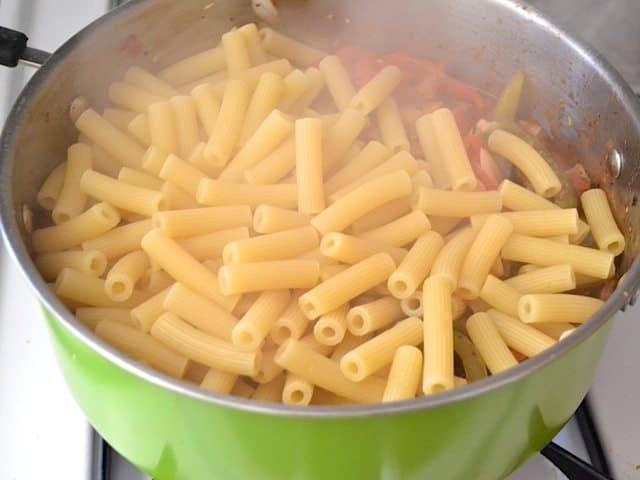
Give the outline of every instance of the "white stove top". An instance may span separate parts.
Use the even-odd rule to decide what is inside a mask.
[[[55,361],[39,306],[24,280],[2,245],[0,249],[0,453],[0,479],[31,480],[46,478],[64,478],[68,480],[90,480],[90,429],[63,382]],[[640,308],[636,306],[617,318],[611,339],[591,393],[595,416],[617,480],[640,480],[640,431],[636,406],[640,397],[640,384],[636,383],[640,354],[636,339],[640,339]],[[0,24],[27,32],[32,46],[50,50],[57,48],[63,41],[107,9],[109,0],[0,0]],[[17,94],[32,72],[29,68],[20,67],[14,70],[0,69],[0,126],[4,120]],[[509,480],[527,480],[564,479],[539,455]],[[572,420],[555,441],[583,459],[588,458],[576,425]],[[118,460],[113,465],[113,480],[139,480],[145,478],[124,461]],[[560,15],[557,5],[582,4],[582,0],[569,0],[554,2],[540,0],[536,2],[558,14],[557,18],[577,20],[575,16]],[[614,61],[637,82],[635,74],[640,71],[640,55],[635,55],[636,67],[635,71],[620,59],[625,51],[615,50]],[[639,15],[640,0],[617,0],[606,2],[635,9]],[[591,41],[597,44],[597,34],[605,27],[596,28],[591,21]],[[610,33],[603,45],[611,49],[612,42]],[[640,53],[640,34],[635,49]],[[618,14],[616,23],[625,18]],[[623,31],[617,23],[613,28]]]

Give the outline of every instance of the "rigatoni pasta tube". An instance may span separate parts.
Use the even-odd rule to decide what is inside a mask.
[[[305,331],[309,323],[309,319],[303,313],[298,304],[298,300],[296,295],[292,300],[284,311],[279,315],[269,335],[275,344],[280,345],[290,338],[299,339]]]
[[[533,327],[524,323],[518,319],[499,311],[491,309],[487,312],[507,345],[518,352],[528,357],[532,357],[541,353],[556,344],[556,340]]]
[[[531,324],[531,326],[545,334],[550,337],[556,340],[561,340],[574,331],[576,327],[569,323],[557,322],[551,322],[547,323],[539,323]]]
[[[423,289],[423,351],[424,359],[423,382],[422,386],[424,394],[433,394],[452,389],[454,385],[454,362],[453,329],[452,290],[447,278],[440,276],[431,276],[424,282]]]
[[[462,264],[456,292],[462,299],[473,299],[478,297],[481,288],[492,266],[499,254],[501,249],[508,240],[513,230],[512,224],[502,216],[492,215],[487,220],[474,239]]]
[[[236,227],[238,228],[227,229],[190,237],[177,239],[178,244],[187,251],[191,256],[200,261],[217,259],[221,257],[224,248],[228,243],[240,240],[248,239],[250,236],[248,227]]]
[[[151,216],[158,211],[165,209],[167,203],[162,193],[157,191],[130,185],[119,181],[107,176],[91,170],[86,170],[83,174],[80,180],[80,188],[86,194],[103,202],[107,202],[116,207],[132,212],[147,216]]]
[[[200,136],[197,113],[194,99],[190,96],[184,95],[181,95],[170,98],[169,102],[172,108],[174,116],[178,145],[178,152],[183,158],[187,158],[199,142]]]
[[[282,77],[272,72],[265,72],[260,77],[247,108],[246,114],[239,141],[242,146],[254,133],[267,116],[277,107],[284,92],[284,83]]]
[[[349,104],[356,92],[349,76],[338,56],[330,55],[323,58],[319,64],[320,71],[323,73],[327,87],[338,109],[343,111]]]
[[[294,63],[302,66],[306,66],[317,63],[325,56],[324,52],[290,38],[270,28],[263,28],[258,31],[264,47],[268,52],[277,57],[283,57],[288,59]]]
[[[195,87],[191,92],[191,96],[193,97],[198,118],[203,127],[206,134],[211,135],[218,117],[221,105],[220,99],[211,84],[205,84]]]
[[[219,113],[216,120],[216,124],[204,151],[204,156],[208,162],[216,166],[225,166],[230,158],[234,147],[239,137],[249,100],[249,88],[245,81],[237,79],[233,79],[228,81],[225,88]]]
[[[303,405],[301,406],[309,405],[313,396],[314,390],[314,385],[310,382],[294,374],[288,373],[282,391],[282,403],[286,405]]]
[[[314,336],[319,343],[331,346],[337,345],[342,341],[347,330],[346,316],[348,308],[348,304],[345,304],[319,317],[315,323],[313,330]]]
[[[388,279],[387,285],[393,296],[399,299],[407,298],[416,291],[427,276],[437,256],[444,244],[442,236],[435,232],[427,232],[416,240],[409,252]]]
[[[602,300],[588,296],[558,293],[556,294],[531,294],[523,295],[519,301],[518,310],[520,320],[526,323],[546,323],[550,322],[575,323],[583,323],[596,313],[600,307],[605,303]]]
[[[283,111],[290,112],[295,103],[305,91],[308,85],[308,81],[306,76],[301,70],[294,70],[284,77],[284,92],[277,107]]]
[[[140,187],[155,190],[160,190],[163,184],[163,181],[150,174],[126,167],[119,168],[117,179],[121,182]]]
[[[509,315],[518,317],[518,302],[523,294],[507,283],[502,281],[493,275],[488,275],[480,291],[479,298],[496,309]]]
[[[298,186],[298,211],[307,214],[317,214],[326,207],[325,200],[323,176],[322,120],[313,118],[304,118],[296,120],[295,125],[296,159],[296,178]]]
[[[231,242],[225,246],[222,254],[225,264],[232,264],[256,262],[293,258],[318,246],[319,240],[318,235],[313,227],[308,226],[266,235]]]
[[[196,54],[181,60],[165,68],[159,72],[158,76],[162,79],[174,86],[180,86],[224,69],[226,65],[225,53],[222,47],[217,47]]]
[[[312,225],[318,229],[323,234],[332,231],[341,231],[366,213],[383,204],[396,199],[407,196],[411,193],[412,185],[409,175],[404,170],[378,177],[362,185],[338,200],[324,210],[311,221]]]
[[[346,315],[347,326],[352,335],[363,336],[369,333],[387,326],[403,317],[403,312],[397,299],[390,296],[386,296],[376,300],[350,308]]]
[[[77,143],[69,147],[67,151],[67,159],[65,171],[64,180],[54,207],[52,213],[52,218],[57,225],[79,215],[84,211],[86,203],[86,195],[80,190],[80,179],[84,172],[92,168],[92,151],[90,147],[81,143]]]
[[[502,338],[497,328],[488,313],[481,312],[473,315],[467,320],[466,327],[468,335],[480,354],[490,372],[495,375],[501,372],[517,365],[518,363],[514,356]]]
[[[293,122],[289,117],[278,110],[273,110],[258,127],[253,134],[221,173],[218,179],[229,182],[236,182],[244,179],[244,172],[272,152],[285,138],[289,136],[293,129]]]
[[[105,291],[110,298],[115,301],[123,301],[128,299],[133,293],[135,285],[149,266],[149,260],[146,254],[142,250],[137,250],[127,254],[118,260],[111,268],[107,274],[105,280]]]
[[[255,165],[244,172],[244,176],[247,182],[251,184],[265,184],[274,183],[280,181],[288,175],[295,167],[295,155],[296,147],[294,137],[290,137],[284,141],[268,155]]]
[[[224,394],[229,394],[232,390],[238,379],[238,375],[233,373],[226,372],[213,368],[209,368],[205,376],[200,383],[201,388],[214,392]]]
[[[215,206],[220,205],[231,205],[246,204],[253,208],[261,204],[267,204],[284,208],[295,208],[297,205],[297,188],[296,184],[282,184],[252,185],[236,183],[228,183],[216,180],[205,178],[200,183],[196,197],[197,201],[202,204]]]
[[[179,150],[173,109],[168,101],[151,104],[148,108],[147,117],[151,144],[168,153],[178,154]]]
[[[198,329],[205,333],[229,342],[231,341],[231,333],[238,320],[237,318],[213,301],[199,294],[181,283],[175,283],[169,290],[164,298],[162,305],[168,311],[178,316]]]
[[[419,345],[423,340],[423,323],[419,318],[410,317],[399,322],[393,327],[381,333],[347,353],[340,359],[340,369],[343,375],[348,379],[355,382],[360,382],[390,363],[397,348],[403,345]]]
[[[152,217],[153,226],[159,229],[166,235],[170,237],[187,237],[237,227],[249,227],[252,223],[252,217],[250,207],[243,205],[229,206],[174,210],[159,212]]]
[[[68,267],[84,273],[99,277],[105,272],[107,264],[107,259],[105,255],[98,250],[85,250],[83,251],[63,251],[38,255],[35,259],[35,263],[38,270],[45,280],[49,281],[54,280],[62,270],[64,268]]]
[[[131,134],[140,144],[147,146],[151,146],[152,142],[149,126],[148,118],[146,113],[140,113],[131,120],[127,126],[127,132]]]
[[[221,38],[222,45],[225,55],[227,69],[230,74],[234,74],[246,70],[251,66],[251,62],[246,42],[243,34],[238,30],[232,30],[223,34]]]
[[[306,84],[306,89],[297,99],[293,105],[288,109],[293,112],[304,112],[316,99],[320,94],[325,86],[324,76],[323,75],[318,68],[310,67],[305,70]]]
[[[605,191],[597,188],[585,191],[580,197],[582,206],[594,239],[600,249],[611,253],[616,256],[622,253],[625,247],[625,240],[624,236],[620,231],[613,216]]]
[[[167,312],[161,315],[152,326],[150,333],[157,340],[173,350],[189,358],[213,368],[240,375],[255,375],[259,367],[261,356],[261,351],[244,351],[227,342],[201,332],[172,313]]]
[[[144,89],[122,82],[113,82],[108,89],[108,97],[114,104],[122,108],[134,111],[140,113],[144,113],[150,105],[164,100],[164,97],[152,93]]]
[[[376,115],[378,127],[384,144],[394,153],[403,150],[410,150],[410,144],[397,104],[392,97],[388,97],[376,110]]]
[[[290,300],[290,292],[286,289],[279,290],[267,290],[261,293],[253,304],[234,327],[232,331],[232,340],[234,344],[240,347],[248,349],[258,349],[263,341],[269,333],[279,316],[285,309]]]
[[[135,321],[131,318],[130,309],[126,308],[104,307],[82,307],[75,310],[75,317],[94,331],[95,328],[100,321],[105,320],[115,321],[138,329]]]
[[[102,118],[98,113],[91,109],[86,109],[78,118],[75,123],[76,127],[81,132],[102,148],[110,155],[114,157],[124,165],[133,168],[138,168],[141,164],[141,160],[145,152],[136,142],[107,121]]]
[[[174,209],[190,209],[197,208],[201,206],[191,195],[175,185],[174,182],[166,181],[160,190],[167,202],[167,206],[166,210]]]
[[[258,206],[255,210],[253,216],[253,228],[257,233],[266,234],[279,232],[284,230],[288,230],[309,225],[309,216],[292,210],[285,209],[263,204]]]
[[[178,91],[166,82],[147,71],[137,66],[132,66],[125,72],[124,77],[125,82],[143,89],[157,95],[168,98],[173,96],[178,95]]]
[[[440,190],[424,187],[419,187],[416,202],[416,208],[422,211],[426,214],[441,217],[452,217],[465,218],[473,215],[485,213],[497,213],[501,211],[502,207],[502,199],[499,193],[495,191],[477,192],[459,192]]]
[[[492,132],[488,139],[488,146],[492,152],[497,153],[511,162],[520,170],[531,184],[536,192],[543,197],[548,198],[555,196],[562,188],[560,181],[548,163],[533,147],[523,140],[516,136],[503,130],[497,129]]]
[[[320,272],[318,261],[311,260],[281,260],[279,261],[261,262],[222,266],[218,272],[220,288],[224,295],[231,295],[239,293],[260,291],[270,289],[293,288],[293,289],[310,288],[317,284]]]
[[[139,248],[140,242],[143,236],[150,231],[153,227],[151,219],[131,223],[115,228],[81,243],[82,249],[86,251],[96,250],[101,252],[106,256],[107,260],[113,259]]]
[[[393,258],[394,262],[399,263],[404,259],[407,254],[405,249],[395,247],[373,240],[369,240],[354,236],[338,233],[329,233],[323,236],[320,245],[320,250],[322,254],[337,261],[350,264],[357,263],[373,255],[380,253],[387,253]]]
[[[175,279],[217,303],[221,305],[228,305],[225,297],[226,293],[222,294],[211,286],[217,284],[218,280],[217,276],[190,255],[174,240],[164,235],[158,230],[152,230],[144,236],[141,242],[142,249],[148,254],[151,260],[157,262],[159,266]]]
[[[349,380],[343,376],[340,367],[337,362],[327,358],[320,354],[311,350],[298,340],[290,339],[282,345],[276,354],[275,360],[278,365],[292,373],[301,377],[315,385],[359,403],[378,403],[382,399],[385,383],[381,378],[371,377],[357,383]]]
[[[329,195],[329,199],[334,202],[354,190],[358,187],[378,177],[402,170],[406,171],[410,176],[414,175],[419,169],[419,164],[409,152],[401,151],[386,160],[368,172],[336,191]]]
[[[355,95],[350,99],[349,107],[353,108],[364,114],[369,114],[379,106],[393,91],[398,85],[402,78],[401,70],[393,64],[385,67],[381,70],[355,93]]]
[[[170,181],[188,193],[195,197],[200,182],[203,178],[207,178],[205,174],[194,166],[178,157],[170,153],[167,157],[159,173],[159,177],[165,180]]]
[[[504,282],[524,294],[529,293],[559,293],[572,290],[576,288],[576,277],[572,267],[568,264],[561,264],[540,268],[530,272],[520,274],[506,280]]]
[[[120,109],[114,108],[105,108],[102,114],[103,118],[118,128],[124,131],[127,131],[129,123],[135,118],[137,117],[137,113],[127,110]]]
[[[356,220],[351,226],[352,232],[357,235],[375,229],[391,222],[411,212],[411,202],[409,197],[404,197],[387,203],[379,207]]]
[[[508,219],[514,225],[514,232],[526,235],[541,237],[547,237],[574,234],[578,233],[579,218],[577,209],[572,208],[570,209],[565,209],[517,211],[500,213],[500,215]],[[472,227],[479,228],[486,221],[487,215],[474,215],[470,218]]]
[[[525,236],[518,234],[513,234],[503,247],[502,252],[502,259],[525,263],[530,263],[543,266],[548,266],[560,264],[570,264],[576,274],[581,274],[603,279],[610,278],[614,272],[614,255],[603,251],[576,245],[568,245],[545,239]]]
[[[382,163],[390,154],[389,149],[379,142],[374,140],[370,142],[350,161],[346,165],[331,176],[325,183],[325,191],[330,194],[355,181]]]
[[[66,162],[64,162],[55,167],[49,174],[36,194],[36,200],[41,207],[47,210],[52,210],[55,206],[57,200],[59,196],[64,180],[65,174]]]
[[[164,301],[171,287],[167,287],[150,298],[139,304],[131,310],[131,318],[137,323],[137,327],[144,332],[149,332],[153,324],[161,314],[165,312]]]
[[[343,158],[367,124],[367,119],[364,114],[354,109],[348,108],[341,113],[335,123],[329,127],[327,134],[324,136],[323,155],[323,168],[325,173],[331,173],[337,166],[339,161]]]
[[[396,266],[389,254],[381,253],[372,256],[348,268],[308,291],[299,297],[299,302],[303,311],[309,318],[314,319],[334,309],[386,280]]]
[[[417,238],[430,229],[430,224],[428,218],[420,211],[414,211],[384,225],[361,234],[361,237],[366,240],[373,240],[393,246],[400,247],[415,241]]]
[[[102,320],[97,325],[95,331],[97,335],[128,355],[144,361],[153,367],[176,378],[183,378],[188,365],[188,358],[168,348],[147,334],[120,322],[109,320]]]
[[[443,163],[453,190],[471,192],[476,188],[477,180],[472,168],[459,130],[452,112],[446,108],[441,108],[431,114],[431,119],[436,139],[440,153],[445,160]]]
[[[437,188],[446,189],[451,187],[450,180],[445,165],[445,160],[439,146],[434,127],[431,114],[427,114],[417,119],[415,126],[416,131],[421,148],[431,168],[431,172],[433,176],[434,183]]]
[[[262,45],[258,30],[255,23],[248,23],[237,29],[243,36],[249,55],[250,61],[252,65],[258,65],[264,63],[267,58],[266,53]]]
[[[31,239],[33,248],[36,253],[49,253],[68,249],[78,245],[87,240],[92,239],[110,230],[120,222],[120,213],[108,203],[98,203],[79,215],[61,224],[34,230]]]
[[[114,301],[106,295],[104,280],[89,274],[83,273],[68,267],[62,269],[57,278],[55,283],[54,290],[57,296],[80,303],[84,305],[99,307],[117,307],[126,308],[141,302],[141,297],[140,292],[135,292],[127,301],[119,302]]]
[[[392,361],[390,370],[382,401],[389,402],[407,400],[415,398],[419,384],[423,357],[421,351],[416,347],[407,345],[403,345],[396,350]]]

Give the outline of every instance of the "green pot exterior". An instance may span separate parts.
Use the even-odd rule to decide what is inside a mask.
[[[209,403],[170,391],[139,378],[107,360],[73,335],[50,313],[45,311],[60,366],[76,400],[98,432],[117,450],[139,468],[158,480],[276,480],[297,479],[402,480],[435,479],[494,480],[504,477],[550,441],[571,416],[586,393],[607,338],[611,321],[577,348],[526,378],[474,398],[441,407],[399,414],[335,419],[287,418],[243,411]]]

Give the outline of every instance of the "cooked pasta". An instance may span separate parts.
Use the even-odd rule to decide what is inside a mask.
[[[475,175],[472,168],[457,125],[455,119],[451,110],[442,107],[431,114],[431,121],[440,154],[444,160],[443,165],[448,177],[449,183],[455,191],[472,191],[476,188],[477,182]]]
[[[484,95],[444,71],[444,66],[400,52],[378,53],[345,44],[331,54],[250,22],[225,32],[205,49],[186,58],[160,53],[144,65],[127,64],[120,78],[106,78],[107,92],[78,92],[87,99],[105,98],[97,110],[89,101],[75,102],[68,114],[79,132],[60,163],[50,172],[22,214],[34,262],[49,287],[82,324],[132,359],[212,393],[305,407],[402,401],[452,390],[507,369],[556,345],[595,315],[616,283],[614,258],[625,250],[627,225],[618,225],[605,191],[594,187],[581,165],[572,166],[576,155],[533,121],[516,115],[525,77],[519,72],[491,110]]]
[[[382,401],[387,402],[406,400],[415,398],[416,392],[418,388],[420,380],[420,375],[422,368],[422,353],[418,348],[407,345],[403,345],[396,350],[392,362]]]
[[[442,237],[435,232],[428,232],[417,239],[405,257],[388,279],[388,287],[395,298],[402,299],[407,298],[415,292],[428,275],[434,262],[444,243]]]
[[[614,218],[605,192],[601,189],[592,189],[584,192],[581,196],[581,204],[588,222],[592,236],[601,250],[607,251],[617,256],[623,252],[625,247],[625,240]]]
[[[454,388],[453,324],[452,289],[446,278],[441,276],[430,276],[423,284],[423,349],[424,363],[422,389],[425,394],[439,393]]]
[[[524,175],[531,184],[536,192],[543,197],[547,198],[552,197],[558,193],[561,189],[560,181],[550,166],[531,145],[514,135],[505,131],[498,129],[491,133],[488,140],[488,145],[491,150],[499,154],[514,164]]]
[[[76,217],[84,211],[87,199],[85,194],[80,187],[80,179],[84,172],[92,168],[92,153],[91,148],[83,144],[79,143],[71,146],[67,152],[67,158],[63,183],[62,184],[52,212],[52,219],[57,224],[63,223],[74,217]]]
[[[400,321],[393,327],[379,334],[345,354],[340,361],[340,369],[345,377],[354,382],[361,382],[391,362],[396,349],[403,345],[419,345],[423,340],[423,323],[419,318],[411,317]]]
[[[556,294],[529,294],[521,296],[518,306],[518,313],[521,320],[526,323],[542,323],[557,322],[582,323],[589,319],[604,303],[601,299],[580,295],[558,293]]]

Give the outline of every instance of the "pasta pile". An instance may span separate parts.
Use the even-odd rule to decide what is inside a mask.
[[[89,107],[73,119],[81,136],[69,147],[66,161],[51,172],[38,193],[39,206],[49,211],[52,224],[32,231],[32,246],[36,265],[57,296],[97,335],[128,355],[168,375],[196,383],[209,391],[292,405],[326,405],[399,401],[450,390],[490,374],[497,374],[550,347],[588,319],[603,302],[574,290],[614,277],[614,257],[624,251],[624,241],[602,189],[589,189],[580,196],[585,222],[574,208],[562,208],[551,200],[564,188],[557,175],[535,147],[497,122],[478,122],[487,141],[479,159],[499,158],[514,166],[526,187],[503,177],[497,190],[478,180],[454,110],[438,104],[422,110],[411,123],[395,95],[404,77],[401,68],[387,63],[356,86],[341,59],[250,23],[224,34],[220,45],[154,73],[133,66],[107,92],[113,105],[99,113]],[[594,246],[580,245],[591,236]]]

